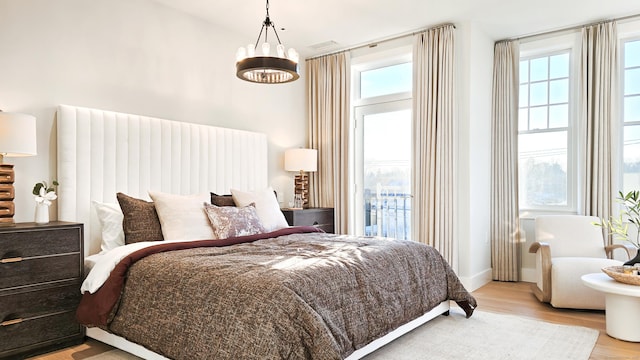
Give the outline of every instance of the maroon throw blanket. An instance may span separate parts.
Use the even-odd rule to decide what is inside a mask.
[[[76,313],[76,317],[79,323],[89,326],[106,326],[112,311],[119,299],[122,291],[129,267],[142,258],[154,254],[168,251],[181,250],[199,247],[222,247],[292,234],[323,232],[322,230],[312,226],[298,226],[285,228],[267,233],[213,240],[202,240],[172,243],[163,243],[145,248],[132,253],[121,260],[112,271],[109,277],[99,290],[94,293],[84,292]]]

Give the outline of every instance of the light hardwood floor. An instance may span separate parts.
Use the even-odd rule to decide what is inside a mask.
[[[522,282],[492,282],[473,292],[479,304],[479,310],[524,316],[544,321],[562,324],[589,327],[600,331],[600,335],[590,358],[596,360],[607,360],[640,359],[640,344],[617,340],[608,336],[605,331],[605,317],[603,311],[589,311],[556,309],[547,304],[539,303],[530,290],[531,283]],[[70,359],[81,360],[102,352],[106,352],[112,348],[94,340],[89,339],[83,344],[33,358],[40,360],[55,360]],[[630,321],[637,321],[637,319],[630,319]]]

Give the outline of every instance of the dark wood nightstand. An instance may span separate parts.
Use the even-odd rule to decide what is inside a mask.
[[[310,225],[318,227],[328,233],[334,233],[334,208],[307,208],[305,209],[282,209],[283,212],[287,221],[290,226],[310,226]]]
[[[75,311],[81,298],[80,289],[82,280],[83,258],[83,224],[63,222],[51,222],[44,225],[37,225],[33,223],[19,223],[11,227],[0,227],[0,340],[0,358],[20,358],[83,342],[85,328],[75,321]]]

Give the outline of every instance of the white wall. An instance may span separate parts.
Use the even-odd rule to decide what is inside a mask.
[[[0,0],[0,110],[27,113],[37,116],[38,153],[36,157],[6,159],[16,165],[16,222],[33,221],[34,204],[30,190],[36,182],[56,178],[56,159],[55,108],[60,103],[256,131],[266,133],[269,140],[269,175],[271,184],[279,193],[285,192],[284,202],[292,196],[292,177],[282,170],[283,149],[305,145],[306,125],[304,78],[290,84],[266,85],[248,83],[235,78],[235,52],[237,47],[250,41],[208,23],[148,0]]]
[[[490,180],[491,124],[491,95],[493,56],[493,40],[476,24],[470,22],[456,23],[456,46],[458,97],[459,95],[457,133],[458,167],[457,195],[458,213],[456,220],[458,227],[459,255],[458,274],[467,289],[475,290],[491,280],[491,248],[489,236],[490,224],[490,199],[491,195]]]

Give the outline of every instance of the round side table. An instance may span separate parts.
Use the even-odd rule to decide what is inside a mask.
[[[633,342],[640,342],[640,308],[640,286],[625,284],[616,281],[604,273],[595,273],[584,275],[581,278],[583,283],[587,286],[605,294],[605,309],[606,331],[608,335],[618,339]]]

